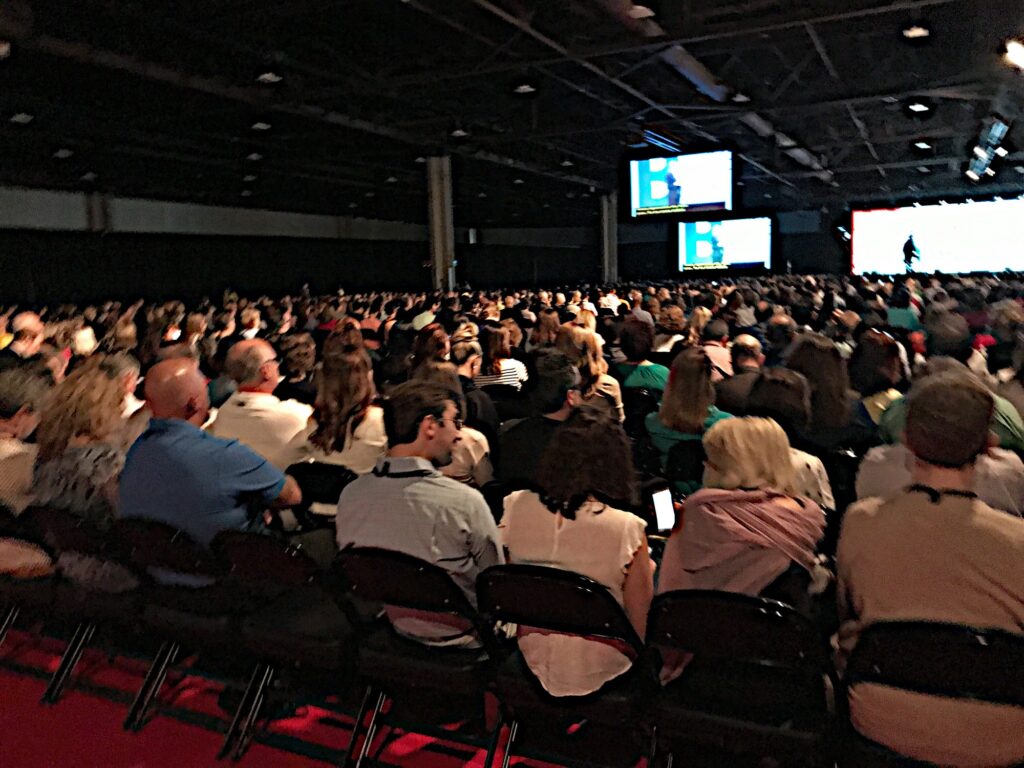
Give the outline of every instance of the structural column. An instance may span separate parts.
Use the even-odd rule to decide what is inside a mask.
[[[432,282],[435,290],[451,290],[455,284],[455,268],[451,159],[447,156],[428,157],[427,168],[428,203]]]
[[[608,283],[618,281],[618,198],[616,191],[601,196],[601,238],[602,254],[601,273],[602,281]]]

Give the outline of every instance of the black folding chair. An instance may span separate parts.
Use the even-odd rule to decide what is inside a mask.
[[[18,578],[12,575],[0,575],[0,604],[2,611],[0,622],[0,647],[18,618],[26,616],[43,620],[51,614],[57,579],[56,573],[32,578]],[[52,558],[54,554],[47,548],[33,510],[29,509],[18,518],[3,506],[0,510],[0,536],[40,547]]]
[[[694,439],[692,440],[682,440],[672,446],[668,454],[665,469],[666,478],[672,483],[684,483],[691,487],[702,485],[705,462],[707,458],[702,440]]]
[[[925,622],[880,622],[867,627],[860,636],[849,658],[843,683],[843,702],[850,690],[861,684],[875,684],[914,693],[967,701],[983,702],[1024,708],[1024,636],[995,629],[976,628],[957,624]],[[858,734],[849,720],[839,762],[840,768],[926,768],[933,764],[913,760]],[[943,729],[944,723],[933,723],[936,730]]]
[[[501,384],[494,384],[481,387],[479,388],[490,397],[502,422],[525,417],[530,415],[529,401],[520,390],[511,385]]]
[[[141,609],[137,617],[145,631],[162,643],[130,708],[124,724],[125,729],[137,731],[145,724],[147,712],[157,696],[169,671],[183,648],[209,656],[233,660],[238,654],[239,618],[258,606],[245,592],[226,583],[227,564],[208,549],[200,545],[186,533],[162,522],[140,519],[123,519],[115,522],[115,530],[129,546],[129,560],[140,570],[149,573],[154,582],[144,587]]]
[[[65,570],[74,559],[85,566],[80,578],[59,577],[53,583],[52,618],[75,624],[75,629],[58,666],[42,698],[43,703],[54,704],[58,701],[85,649],[91,642],[99,626],[116,629],[121,633],[134,633],[142,578],[128,563],[123,543],[114,531],[102,529],[85,519],[66,511],[46,508],[34,508],[25,523],[56,558],[59,570]]]
[[[503,768],[507,768],[518,737],[525,753],[566,765],[633,764],[654,745],[643,725],[643,708],[658,687],[643,643],[620,605],[604,586],[580,574],[553,568],[525,565],[506,565],[489,568],[477,579],[477,594],[481,612],[492,622],[504,622],[532,629],[616,643],[632,661],[632,667],[594,693],[576,697],[557,697],[550,695],[532,673],[519,652],[510,656],[498,670],[494,690],[501,704],[505,722],[509,723],[509,735],[503,758]],[[570,737],[567,733],[567,717],[575,723],[584,721],[595,726]],[[602,742],[602,735],[615,740]]]
[[[636,439],[646,435],[645,420],[648,414],[658,409],[662,394],[660,391],[641,388],[624,388],[622,390],[622,397],[625,419],[623,425],[626,432],[630,437]]]
[[[827,474],[835,502],[835,509],[828,514],[825,534],[821,547],[821,552],[832,557],[835,553],[843,517],[848,506],[856,500],[856,478],[859,466],[863,457],[862,453],[844,448],[819,453]]]
[[[400,635],[389,620],[386,625],[359,623],[358,679],[366,685],[344,766],[350,764],[369,702],[374,699],[372,713],[355,764],[360,768],[369,754],[378,725],[399,724],[401,728],[449,739],[457,735],[472,746],[487,746],[487,766],[493,760],[501,725],[487,729],[484,697],[493,664],[503,653],[491,625],[484,620],[444,569],[409,555],[376,548],[348,548],[339,554],[335,568],[346,594],[359,600],[382,604],[390,610],[451,624],[453,635],[460,633],[476,641],[475,646],[431,646]],[[437,725],[468,719],[485,724],[481,735],[440,730]],[[401,718],[402,709],[415,713],[412,724]],[[386,719],[381,715],[388,699],[394,704]]]
[[[718,591],[682,590],[662,594],[654,599],[648,618],[647,645],[677,663],[689,659],[681,675],[665,687],[654,708],[651,719],[657,729],[659,749],[681,757],[688,749],[708,754],[727,763],[738,755],[769,757],[811,765],[824,765],[829,755],[832,729],[827,705],[826,682],[832,672],[824,641],[810,620],[782,602]]]
[[[293,507],[292,510],[303,529],[312,529],[328,526],[333,527],[333,514],[342,491],[358,475],[346,467],[311,460],[290,465],[286,472],[295,479],[302,492],[302,503],[297,507]],[[319,505],[330,506],[332,515],[321,514]],[[318,507],[312,508],[315,503]]]
[[[356,653],[353,631],[345,615],[323,585],[325,574],[300,546],[259,533],[226,531],[216,535],[211,548],[230,564],[228,579],[234,587],[245,591],[253,602],[261,605],[241,620],[241,648],[256,660],[247,688],[236,711],[219,756],[240,760],[252,739],[262,706],[272,681],[281,669],[304,674],[337,694],[351,682]]]

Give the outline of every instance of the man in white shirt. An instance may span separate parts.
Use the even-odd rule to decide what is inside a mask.
[[[309,406],[293,400],[282,401],[272,394],[281,379],[276,352],[268,342],[260,339],[239,341],[229,350],[226,360],[226,372],[238,383],[238,389],[220,408],[210,430],[217,437],[238,440],[279,468],[284,470],[298,459],[297,451],[288,444],[305,428],[313,410]]]

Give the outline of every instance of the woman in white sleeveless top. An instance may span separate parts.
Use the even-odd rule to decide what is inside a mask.
[[[604,585],[625,610],[636,631],[643,638],[653,587],[653,566],[649,556],[644,520],[601,499],[629,499],[634,472],[627,438],[619,425],[603,415],[581,410],[556,431],[542,459],[538,476],[539,491],[519,491],[507,496],[500,528],[510,563],[547,566],[577,572]],[[546,690],[554,696],[576,696],[590,694],[631,668],[632,660],[612,644],[586,638],[522,630],[518,645],[528,666]]]

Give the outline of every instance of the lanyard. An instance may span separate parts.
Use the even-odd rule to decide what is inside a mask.
[[[907,489],[912,492],[919,492],[927,495],[933,504],[938,504],[942,496],[955,496],[963,498],[972,499],[977,498],[977,494],[969,491],[953,490],[939,490],[923,484],[914,484]]]

